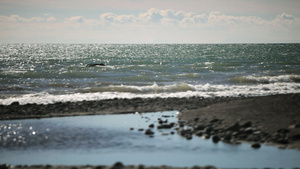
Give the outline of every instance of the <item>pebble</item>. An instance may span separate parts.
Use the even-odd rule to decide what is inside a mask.
[[[251,147],[257,149],[261,147],[260,143],[255,143],[251,144]]]
[[[151,129],[147,129],[143,132],[147,135],[153,135],[154,133]]]

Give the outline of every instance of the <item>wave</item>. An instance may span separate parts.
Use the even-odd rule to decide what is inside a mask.
[[[176,84],[170,85],[160,86],[155,83],[153,85],[143,86],[139,86],[119,85],[112,85],[101,87],[90,87],[82,89],[78,89],[77,91],[81,93],[86,93],[105,92],[117,92],[124,93],[124,92],[141,94],[158,93],[162,93],[181,92],[194,91],[196,90],[193,85],[192,85],[185,83]]]
[[[39,104],[49,104],[57,102],[69,102],[99,100],[112,99],[119,98],[117,99],[148,98],[154,98],[158,97],[163,98],[173,97],[177,98],[200,97],[234,97],[243,96],[247,97],[254,96],[262,96],[280,94],[296,93],[300,93],[300,83],[290,83],[279,82],[275,83],[269,84],[245,85],[214,85],[209,83],[201,85],[192,85],[186,83],[162,86],[155,84],[147,86],[110,86],[102,88],[90,88],[82,89],[82,91],[77,93],[56,95],[45,92],[34,94],[26,94],[22,96],[0,99],[0,104],[4,105],[8,105],[16,101],[22,104],[34,103]]]
[[[236,77],[228,79],[230,81],[228,82],[236,83],[253,84],[265,84],[281,82],[293,82],[300,83],[300,75],[288,75],[270,76],[254,76],[250,75],[252,76],[244,76]]]

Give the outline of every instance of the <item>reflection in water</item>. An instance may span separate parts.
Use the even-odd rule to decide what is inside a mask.
[[[282,167],[287,168],[300,166],[300,151],[292,150],[282,150],[275,147],[267,146],[263,146],[257,150],[250,148],[249,144],[233,145],[222,143],[215,144],[210,140],[204,140],[198,137],[188,140],[176,134],[176,125],[170,129],[157,129],[159,123],[171,124],[177,122],[176,111],[171,111],[167,112],[146,113],[138,114],[86,116],[55,118],[40,119],[1,121],[0,126],[0,163],[21,164],[64,164],[68,165],[85,164],[92,164],[111,165],[117,161],[121,161],[125,164],[166,165],[175,166],[214,165],[218,167],[245,167],[249,168],[258,167]],[[154,135],[148,135],[144,134],[145,131],[149,126]]]

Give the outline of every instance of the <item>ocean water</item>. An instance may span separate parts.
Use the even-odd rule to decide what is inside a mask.
[[[228,96],[258,96],[291,93],[300,93],[300,44],[154,44],[144,45],[134,44],[130,45],[104,44],[0,44],[0,104],[7,105],[17,101],[21,104],[31,103],[44,104],[56,102],[90,100],[96,100],[118,98],[131,98],[140,97],[144,98],[161,97],[185,97],[198,96],[205,97]],[[91,63],[103,63],[107,66],[87,67]]]

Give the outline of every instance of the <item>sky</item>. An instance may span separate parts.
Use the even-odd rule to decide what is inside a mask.
[[[300,0],[0,0],[0,43],[87,43],[116,44],[131,43],[129,44],[150,43],[300,43]]]

